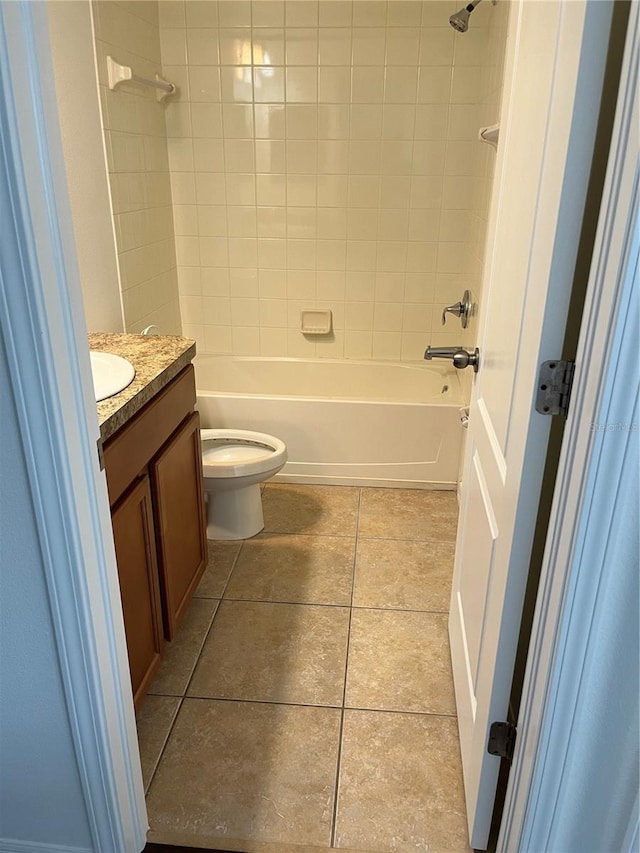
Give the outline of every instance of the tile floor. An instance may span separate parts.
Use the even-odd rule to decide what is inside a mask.
[[[211,560],[177,637],[169,650],[137,719],[152,840],[246,851],[289,853],[336,848],[346,851],[468,851],[455,707],[447,633],[447,619],[458,506],[453,492],[266,484],[263,494],[265,531],[245,542],[209,542]]]

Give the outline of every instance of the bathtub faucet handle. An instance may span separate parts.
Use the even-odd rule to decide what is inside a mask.
[[[442,315],[442,325],[446,324],[447,315],[451,314],[459,318],[461,322],[462,328],[467,328],[473,307],[471,294],[469,290],[465,290],[461,300],[453,305],[444,308]]]
[[[463,369],[469,366],[473,367],[474,372],[478,372],[479,364],[479,350],[477,346],[473,352],[467,350],[461,346],[447,347],[434,347],[428,346],[423,357],[427,360],[438,358],[451,359],[455,368],[459,369]]]

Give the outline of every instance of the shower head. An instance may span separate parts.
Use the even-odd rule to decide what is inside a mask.
[[[457,31],[463,33],[467,31],[468,29],[470,15],[481,0],[472,0],[468,5],[452,15],[449,20],[450,25]]]
[[[450,17],[449,21],[451,26],[457,31],[462,33],[467,31],[470,14],[466,8],[463,8]]]

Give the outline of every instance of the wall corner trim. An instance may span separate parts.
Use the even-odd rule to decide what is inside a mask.
[[[45,10],[34,4],[3,4],[0,8],[0,202],[3,211],[3,261],[0,273],[0,329],[8,363],[29,482],[70,730],[94,850],[135,853],[144,847],[147,824],[123,627],[117,618],[119,595],[104,476],[99,470],[94,444],[99,433],[93,395],[80,286],[68,209],[51,69]],[[2,839],[0,849],[16,853],[74,852],[75,848]]]

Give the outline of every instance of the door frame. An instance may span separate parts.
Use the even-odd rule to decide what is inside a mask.
[[[40,539],[46,549],[48,586],[56,628],[57,650],[65,675],[65,689],[88,808],[92,812],[95,849],[142,850],[147,824],[105,479],[99,468],[95,445],[99,435],[93,396],[81,292],[62,160],[45,13],[36,3],[6,3],[0,9],[10,39],[3,61],[4,98],[10,105],[21,103],[20,114],[14,111],[8,128],[14,160],[16,223],[26,268],[21,271],[24,289],[3,290],[2,329],[10,356],[34,499],[48,504],[48,511],[39,513]],[[536,742],[545,694],[541,666],[535,674],[531,663],[525,686],[530,713],[523,711],[521,729],[505,811],[503,849],[518,849],[508,842],[522,831],[525,808],[536,793],[531,785],[535,761],[527,746]],[[548,672],[556,658],[553,619],[536,619],[531,647],[544,649]],[[553,566],[554,581],[559,587],[567,584],[571,568],[568,555],[559,550]],[[587,472],[587,457],[574,454],[569,485],[581,482]],[[577,394],[572,416],[574,425],[591,413],[589,396]],[[593,339],[598,317],[588,313],[584,333]],[[610,259],[620,259],[622,249],[611,242]],[[604,204],[615,205],[609,184],[605,190]],[[555,713],[563,709],[561,697],[556,697]],[[570,528],[569,505],[562,522]],[[600,292],[593,292],[592,303],[599,304]],[[575,660],[586,650],[576,645]],[[565,456],[565,475],[569,467],[568,452]],[[619,306],[612,306],[609,321]]]
[[[100,436],[92,380],[81,289],[66,182],[53,77],[45,3],[0,3],[0,144],[5,153],[0,165],[0,201],[9,215],[3,227],[3,256],[0,271],[0,328],[9,368],[34,510],[66,707],[94,850],[141,851],[146,844],[147,819],[105,473],[100,468],[98,445]],[[0,839],[0,848],[43,852],[52,847],[25,840]]]

